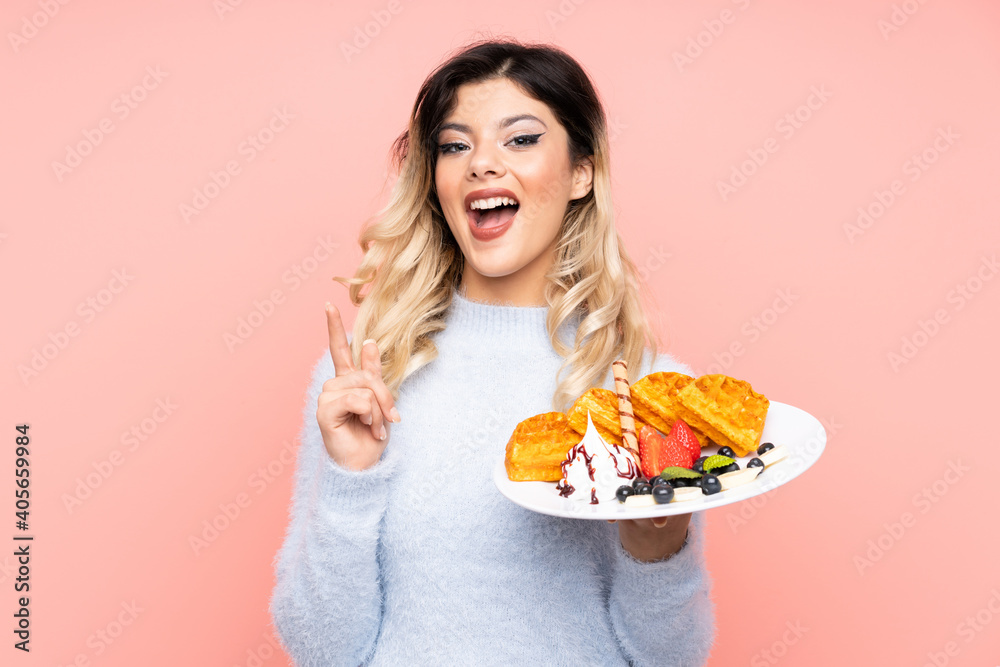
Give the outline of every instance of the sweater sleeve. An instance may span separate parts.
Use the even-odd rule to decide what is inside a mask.
[[[276,582],[270,603],[271,619],[285,649],[299,667],[315,665],[357,665],[364,662],[374,649],[382,618],[382,590],[377,554],[382,520],[388,500],[387,483],[395,463],[387,447],[382,459],[368,470],[354,471],[339,466],[327,454],[316,418],[317,401],[324,382],[335,374],[328,350],[315,366],[307,396],[293,488],[289,524],[283,544],[274,559]]]
[[[692,515],[685,544],[681,549],[666,560],[646,564],[635,559],[619,544],[615,551],[609,609],[613,627],[625,653],[636,667],[651,665],[663,666],[696,667],[705,664],[714,640],[714,605],[709,596],[711,580],[704,561],[704,514],[699,512]]]
[[[664,561],[645,563],[635,559],[615,540],[609,608],[613,626],[625,653],[636,667],[648,665],[696,667],[705,664],[715,637],[714,605],[710,598],[711,579],[706,567],[704,555],[704,513],[692,513],[686,541],[679,551]],[[694,376],[692,368],[668,355],[662,353],[653,360],[651,372],[672,371]]]

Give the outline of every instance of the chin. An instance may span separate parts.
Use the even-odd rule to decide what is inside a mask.
[[[499,279],[508,277],[514,275],[520,267],[510,266],[500,266],[494,265],[478,266],[470,264],[466,265],[472,269],[475,273],[484,278],[491,279]]]

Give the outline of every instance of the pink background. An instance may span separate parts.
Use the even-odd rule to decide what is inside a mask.
[[[287,660],[268,643],[272,560],[285,531],[294,452],[309,371],[327,344],[323,303],[349,304],[333,275],[350,275],[359,260],[356,232],[387,198],[387,151],[405,123],[420,82],[453,49],[488,33],[554,43],[573,54],[593,76],[613,123],[613,174],[619,227],[661,313],[656,325],[674,354],[700,371],[719,370],[745,379],[774,400],[801,406],[827,423],[829,448],[814,469],[759,502],[709,511],[708,559],[715,583],[719,639],[709,665],[993,665],[1000,661],[1000,575],[995,510],[996,431],[983,417],[995,414],[1000,230],[996,187],[1000,149],[1000,5],[986,0],[806,3],[791,0],[687,2],[236,2],[70,2],[16,0],[3,3],[3,215],[0,219],[2,303],[2,544],[13,545],[14,424],[28,422],[32,439],[32,652],[12,649],[14,547],[0,546],[1,663],[37,665],[282,665]],[[342,49],[367,27],[374,36],[349,58]],[[187,221],[180,207],[193,205],[196,190],[211,196]],[[744,177],[725,198],[718,189],[734,172]],[[878,214],[852,233],[861,206]],[[64,170],[70,145],[87,154]]]

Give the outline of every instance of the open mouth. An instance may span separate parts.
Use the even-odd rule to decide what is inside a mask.
[[[467,212],[471,221],[479,228],[486,229],[502,226],[509,222],[515,215],[521,204],[514,199],[509,197],[497,197],[473,201],[470,208]]]

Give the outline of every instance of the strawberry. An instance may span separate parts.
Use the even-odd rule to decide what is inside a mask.
[[[662,434],[650,425],[644,425],[638,433],[640,462],[640,467],[643,474],[648,480],[658,475],[664,466],[661,462],[666,444],[666,440]]]
[[[690,450],[682,444],[679,437],[673,435],[679,430],[675,428],[670,430],[671,432],[664,440],[664,445],[661,451],[658,471],[662,471],[663,468],[674,466],[690,469],[693,465],[696,458],[692,454]]]
[[[681,419],[676,419],[667,439],[674,438],[692,454],[692,462],[701,456],[701,448],[700,443],[689,425]]]

